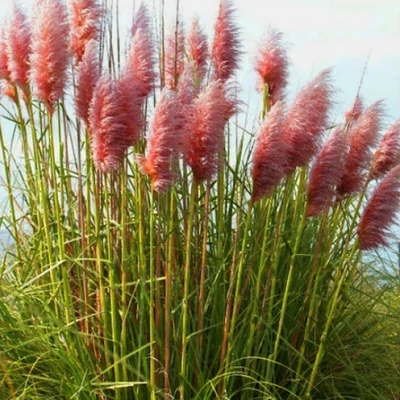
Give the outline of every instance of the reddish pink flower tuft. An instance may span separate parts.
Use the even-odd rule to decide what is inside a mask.
[[[241,53],[239,39],[239,29],[235,22],[233,5],[231,0],[220,0],[219,9],[216,23],[214,29],[214,39],[212,45],[212,53],[213,79],[218,80],[219,79],[224,82],[233,76],[239,64]]]
[[[343,131],[343,127],[341,125],[333,132],[324,144],[315,159],[309,174],[309,178],[307,192],[308,199],[307,210],[307,216],[315,216],[328,209],[333,203],[335,198],[337,185],[340,183],[344,168],[344,161],[347,147],[346,138]]]
[[[77,63],[81,62],[85,53],[87,44],[92,40],[98,41],[100,36],[102,19],[104,10],[98,0],[70,0],[69,4],[70,16],[71,43],[70,45],[71,51]]]
[[[133,23],[131,29],[131,36],[133,37],[139,29],[144,30],[146,31],[150,29],[151,23],[149,16],[148,8],[144,2],[142,2],[139,7],[138,11],[135,13]]]
[[[374,249],[382,245],[387,245],[387,238],[390,237],[390,226],[396,219],[396,214],[400,201],[400,166],[396,166],[386,175],[374,191],[363,212],[358,226],[359,248],[362,250],[369,250]]]
[[[205,180],[210,180],[217,171],[220,161],[220,157],[224,147],[224,130],[226,122],[235,111],[235,104],[234,100],[230,98],[223,85],[220,81],[212,81],[205,89],[194,102],[193,109],[193,114],[188,122],[187,133],[184,138],[184,158],[186,162],[192,169],[194,177],[197,182],[201,182]]]
[[[377,179],[381,177],[394,167],[400,163],[400,119],[391,126],[382,138],[380,142],[379,146],[376,152],[375,152],[370,173],[370,177],[373,179]]]
[[[136,87],[137,95],[142,99],[148,96],[153,90],[156,75],[154,71],[154,66],[155,62],[154,57],[154,45],[151,32],[151,25],[146,6],[142,4],[135,18],[132,29],[132,39],[129,51],[127,57],[127,63],[122,75],[122,79],[128,81]]]
[[[147,142],[146,155],[137,155],[136,158],[142,173],[149,175],[151,179],[153,189],[157,191],[166,191],[173,181],[174,177],[173,168],[174,160],[177,159],[181,146],[182,138],[176,128],[179,123],[177,120],[179,116],[178,112],[179,108],[175,93],[165,88],[162,92],[161,97],[157,104],[152,122],[150,135]]]
[[[9,97],[12,101],[15,101],[16,99],[16,87],[8,81],[3,81],[5,82],[0,82],[0,95]]]
[[[98,53],[98,43],[93,40],[87,44],[87,48],[83,56],[82,60],[77,69],[77,77],[76,96],[75,103],[77,116],[83,120],[88,128],[89,126],[89,110],[95,88],[100,76],[100,69]]]
[[[183,23],[182,25],[181,21],[174,31],[169,34],[166,40],[165,57],[165,74],[166,86],[172,89],[176,89],[179,79],[179,78],[182,73],[184,68],[185,50],[185,41]]]
[[[355,123],[351,125],[348,135],[349,137],[349,150],[345,162],[345,167],[341,182],[338,188],[338,194],[340,199],[347,194],[353,194],[359,192],[365,184],[372,157],[373,156],[372,149],[376,146],[384,112],[382,101],[377,101],[369,107],[360,115]]]
[[[142,112],[142,98],[138,92],[138,88],[131,82],[120,79],[119,84],[120,99],[122,111],[121,118],[125,118],[125,123],[127,131],[127,134],[130,139],[130,145],[134,145],[140,138],[142,129],[144,125],[143,117]]]
[[[270,194],[274,188],[280,183],[285,174],[285,166],[288,147],[287,143],[283,141],[282,135],[285,115],[284,104],[279,100],[271,109],[263,123],[256,137],[254,147],[252,168],[253,188],[252,201],[255,202]]]
[[[284,139],[290,146],[287,173],[289,174],[294,171],[297,167],[305,166],[317,152],[320,147],[321,137],[323,132],[326,128],[328,121],[329,112],[332,102],[333,89],[331,83],[330,70],[325,70],[319,74],[298,93],[293,103],[288,112],[285,126]]]
[[[192,104],[194,100],[197,96],[199,92],[199,86],[195,83],[196,68],[195,64],[193,61],[186,63],[182,74],[178,83],[176,93],[177,91],[177,99],[183,106]]]
[[[9,60],[5,35],[5,32],[4,27],[0,27],[0,80],[10,80]]]
[[[69,27],[67,21],[66,9],[63,1],[59,0],[36,0],[34,16],[32,27],[32,44],[31,73],[30,77],[35,89],[35,93],[38,98],[45,103],[49,111],[53,111],[55,103],[63,96],[67,79],[67,72],[70,54],[68,49]]]
[[[200,85],[206,74],[207,70],[207,64],[209,55],[207,37],[201,28],[198,18],[194,18],[187,38],[187,46],[188,58],[194,62],[198,76],[198,81]]]
[[[31,28],[26,16],[20,7],[14,2],[12,13],[7,25],[5,34],[6,38],[8,59],[8,68],[10,72],[10,78],[13,83],[19,86],[24,90],[28,90],[29,65],[29,61],[31,53]]]
[[[287,53],[282,40],[283,34],[272,29],[263,47],[260,48],[258,56],[256,58],[255,67],[260,79],[259,89],[263,91],[264,85],[268,85],[269,96],[271,105],[282,99],[287,84],[288,74],[288,60]]]
[[[90,114],[89,118],[91,135],[91,147],[93,160],[96,167],[104,172],[108,172],[118,168],[125,155],[127,150],[133,143],[133,138],[127,123],[126,107],[123,98],[120,82],[107,76],[102,76],[98,82],[95,89],[90,109]]]
[[[363,111],[363,102],[361,98],[362,97],[357,96],[355,101],[351,109],[346,112],[346,123],[350,123],[354,122],[359,118]]]

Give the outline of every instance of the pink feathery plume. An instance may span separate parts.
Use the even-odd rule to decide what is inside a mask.
[[[256,137],[254,146],[252,168],[253,190],[252,199],[253,203],[270,194],[275,187],[280,183],[285,174],[285,165],[288,148],[287,143],[283,141],[282,135],[285,117],[284,103],[278,100],[272,107],[267,117],[264,121]]]
[[[67,20],[66,8],[63,1],[59,0],[36,0],[32,26],[32,49],[30,77],[35,89],[35,93],[39,100],[45,103],[49,111],[53,111],[55,103],[63,96],[67,80],[67,71],[70,57],[68,40],[69,36],[69,26]]]
[[[216,23],[214,27],[214,39],[212,45],[212,50],[211,55],[213,70],[213,79],[216,80],[226,81],[233,76],[239,64],[241,53],[239,38],[239,29],[235,22],[233,5],[231,0],[221,0],[219,6],[218,14]]]
[[[142,98],[138,91],[138,87],[131,82],[121,79],[119,80],[120,100],[122,109],[122,113],[121,117],[125,119],[125,123],[127,131],[127,134],[130,139],[130,145],[135,145],[141,137],[141,131],[144,125],[144,121],[142,113]]]
[[[9,60],[7,48],[7,44],[5,34],[5,30],[3,25],[1,28],[0,26],[0,80],[10,80]]]
[[[326,127],[328,122],[329,112],[332,102],[333,89],[331,83],[331,75],[330,70],[324,70],[319,74],[299,92],[295,98],[293,103],[288,112],[284,129],[284,140],[290,145],[287,170],[288,175],[298,167],[305,166],[317,152],[320,147],[322,134]]]
[[[134,142],[127,125],[126,109],[121,92],[121,85],[119,81],[113,79],[108,76],[103,76],[99,80],[94,91],[89,114],[89,118],[91,135],[91,147],[93,160],[96,167],[104,172],[109,172],[118,168],[125,155],[128,148]]]
[[[193,114],[193,108],[194,102],[199,93],[200,89],[197,83],[197,72],[194,61],[191,61],[185,64],[184,69],[179,80],[175,93],[176,93],[176,100],[178,107],[176,111],[177,112],[176,121],[177,121],[176,128],[177,135],[183,138],[190,128],[189,124]]]
[[[310,170],[307,191],[308,202],[307,207],[307,216],[314,216],[318,215],[329,208],[334,202],[337,186],[340,182],[344,168],[343,166],[347,147],[346,138],[344,134],[343,127],[340,126],[334,130],[317,155]]]
[[[16,2],[14,2],[11,16],[6,27],[5,35],[6,39],[8,60],[8,67],[10,74],[10,78],[13,83],[21,87],[24,91],[28,91],[29,71],[29,61],[31,53],[31,28],[26,16],[23,11]]]
[[[385,174],[390,170],[400,163],[400,119],[392,125],[384,135],[381,140],[379,146],[374,155],[370,172],[370,178],[375,179],[381,178]]]
[[[98,41],[100,36],[102,19],[104,11],[98,0],[70,0],[69,4],[70,18],[70,31],[71,39],[70,48],[77,64],[82,61],[88,43],[92,40]]]
[[[398,165],[387,174],[375,189],[363,212],[358,226],[359,248],[362,250],[369,250],[374,249],[382,245],[388,245],[387,239],[390,237],[390,226],[396,219],[396,214],[400,201],[400,166]]]
[[[9,97],[12,101],[16,101],[16,89],[15,85],[11,84],[10,81],[6,80],[2,82],[0,82],[0,95]]]
[[[370,106],[360,115],[355,123],[351,125],[348,135],[349,137],[349,150],[345,161],[344,172],[339,186],[337,191],[339,199],[348,194],[353,194],[359,192],[365,184],[368,172],[373,155],[373,149],[377,144],[378,136],[384,114],[382,101],[378,101]]]
[[[132,36],[131,44],[128,53],[126,66],[122,73],[122,80],[130,81],[136,88],[137,95],[142,99],[146,98],[152,91],[154,87],[156,75],[154,69],[155,60],[154,57],[154,45],[151,30],[151,23],[148,14],[147,7],[142,3],[135,17],[132,29],[131,28]]]
[[[151,23],[148,9],[145,3],[143,2],[142,2],[139,7],[138,11],[135,13],[132,26],[131,29],[131,36],[133,37],[136,33],[138,29],[146,30],[150,29]]]
[[[89,111],[95,88],[100,77],[100,69],[98,53],[98,45],[96,41],[93,40],[87,44],[87,47],[81,62],[77,68],[77,79],[75,105],[77,116],[85,122],[87,128],[89,128]]]
[[[166,88],[164,88],[156,107],[151,125],[150,135],[147,142],[146,155],[136,155],[137,162],[142,173],[149,175],[151,179],[153,189],[157,191],[166,191],[172,183],[174,178],[173,168],[174,160],[177,159],[181,146],[182,138],[176,130],[179,116],[178,112],[179,106],[176,99],[176,93]]]
[[[221,81],[212,81],[198,97],[194,102],[193,107],[193,113],[189,121],[187,129],[187,133],[184,138],[184,157],[185,161],[192,169],[195,180],[199,183],[205,180],[210,180],[217,171],[220,163],[220,157],[224,147],[224,130],[226,122],[235,111],[235,104],[234,100],[230,98]]]
[[[184,68],[185,50],[185,40],[183,24],[180,22],[176,27],[176,29],[168,35],[166,39],[165,58],[165,80],[166,86],[172,89],[176,89],[179,79],[179,78],[182,73]]]
[[[187,48],[188,58],[194,62],[198,76],[198,81],[200,85],[205,76],[207,71],[207,65],[209,54],[208,46],[207,37],[200,25],[199,19],[197,17],[192,20],[191,27],[188,34],[187,41]]]
[[[177,97],[178,102],[183,106],[192,104],[199,93],[199,87],[196,83],[196,72],[197,70],[196,65],[193,61],[189,61],[191,62],[186,63],[182,73],[176,89]]]
[[[255,61],[255,69],[259,76],[260,80],[259,89],[263,90],[264,86],[268,84],[268,91],[270,103],[272,105],[283,97],[287,83],[288,75],[288,59],[286,49],[282,41],[283,35],[282,33],[274,30],[271,30],[267,39],[263,47],[261,47]]]
[[[359,118],[363,111],[364,107],[362,98],[357,95],[356,99],[351,109],[347,111],[345,115],[347,124],[354,122]]]

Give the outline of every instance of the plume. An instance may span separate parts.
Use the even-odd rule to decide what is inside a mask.
[[[347,111],[345,115],[346,119],[346,123],[350,124],[358,119],[362,113],[364,108],[363,103],[363,101],[361,97],[357,96],[355,102],[354,101],[352,108]]]
[[[363,212],[358,226],[359,248],[362,250],[369,250],[374,249],[382,245],[388,245],[387,239],[391,236],[390,231],[390,226],[396,219],[396,214],[400,201],[400,166],[398,165],[389,172],[387,174],[375,189]]]
[[[133,144],[134,140],[127,124],[127,117],[123,94],[120,81],[115,80],[108,76],[104,76],[99,79],[93,94],[93,98],[89,112],[89,123],[91,134],[91,147],[93,160],[96,168],[104,172],[109,172],[118,168],[124,157],[129,146]]]
[[[0,97],[2,96],[6,96],[13,101],[16,101],[16,86],[10,83],[10,81],[6,80],[2,82],[0,82]]]
[[[188,56],[189,60],[193,61],[198,75],[198,81],[200,85],[205,76],[207,71],[207,65],[209,54],[207,38],[200,25],[199,19],[197,17],[192,20],[191,27],[188,34],[187,41],[187,48]]]
[[[213,79],[216,80],[226,81],[234,75],[239,65],[241,53],[239,38],[239,29],[235,22],[233,5],[231,0],[221,0],[219,6],[218,14],[216,23],[214,27],[214,36],[211,55],[213,71]]]
[[[70,0],[69,5],[70,17],[69,17],[71,41],[70,48],[76,62],[77,63],[81,62],[89,42],[93,40],[98,41],[100,37],[102,19],[104,12],[103,8],[98,0]]]
[[[307,216],[315,216],[328,209],[334,202],[337,186],[340,182],[344,167],[343,167],[347,147],[346,138],[344,134],[343,127],[339,126],[334,130],[317,155],[310,170],[307,191],[308,202],[307,207]]]
[[[174,167],[174,161],[179,155],[182,138],[178,133],[176,129],[180,122],[178,120],[179,116],[178,112],[179,106],[176,97],[176,93],[167,88],[164,88],[156,107],[151,125],[150,135],[147,142],[146,155],[136,155],[136,159],[142,173],[149,175],[151,179],[153,189],[157,191],[166,191],[172,183],[174,178],[173,165]]]
[[[150,19],[148,15],[147,7],[142,3],[135,17],[133,25],[131,30],[132,36],[130,47],[128,53],[126,66],[122,73],[122,79],[128,81],[135,86],[137,94],[141,99],[146,98],[153,90],[156,76],[154,69],[155,60],[154,57],[154,45],[151,32],[151,26]]]
[[[96,41],[93,40],[87,44],[87,48],[80,63],[77,68],[77,80],[75,104],[77,116],[83,120],[88,128],[89,126],[89,110],[95,88],[100,76],[100,69],[98,53],[98,45]]]
[[[259,50],[258,54],[255,61],[255,69],[258,74],[260,83],[258,89],[263,90],[264,86],[268,84],[268,92],[271,106],[282,99],[287,84],[288,74],[288,59],[286,49],[283,43],[283,34],[275,30],[271,30],[265,43]]]
[[[14,2],[11,16],[6,26],[6,32],[5,34],[7,47],[8,67],[11,81],[15,84],[21,87],[24,91],[28,90],[29,72],[29,61],[31,53],[31,28],[26,16],[20,6],[15,2]]]
[[[9,60],[5,35],[4,25],[3,27],[0,27],[0,80],[10,80]]]
[[[320,147],[322,133],[326,128],[328,121],[329,112],[332,102],[333,89],[331,83],[331,75],[330,70],[324,70],[319,74],[298,93],[288,112],[284,129],[284,139],[290,146],[289,151],[287,171],[288,175],[298,167],[306,165],[317,152]]]
[[[32,46],[31,69],[30,77],[34,87],[34,92],[39,99],[46,104],[49,111],[53,111],[55,103],[63,96],[67,79],[67,72],[70,54],[68,48],[69,28],[67,20],[66,8],[63,1],[59,0],[36,0],[34,11],[32,27]]]
[[[226,122],[235,111],[235,102],[228,91],[224,87],[221,81],[212,81],[199,95],[194,102],[193,107],[193,114],[188,122],[187,133],[184,138],[184,158],[187,164],[191,167],[194,177],[198,183],[206,180],[210,180],[217,171],[220,161],[220,157],[224,147],[224,130]]]
[[[138,29],[141,29],[148,30],[151,25],[148,8],[144,2],[141,2],[141,3],[137,12],[135,13],[132,26],[131,29],[131,36],[133,37],[136,33]]]
[[[252,170],[253,188],[252,201],[255,202],[270,194],[274,188],[278,185],[285,174],[285,165],[287,157],[288,145],[283,141],[282,134],[284,124],[285,114],[284,106],[283,102],[279,101],[272,106],[272,107],[256,136],[253,154]]]
[[[174,31],[169,34],[166,39],[165,60],[165,75],[166,85],[168,88],[175,89],[177,86],[179,78],[182,73],[184,68],[185,46],[185,40],[183,23],[179,22]]]
[[[379,179],[390,170],[398,164],[400,163],[400,119],[392,125],[384,135],[381,140],[379,146],[374,155],[370,172],[370,177],[373,179]]]
[[[373,155],[373,149],[377,144],[379,131],[382,123],[383,115],[383,105],[382,100],[374,103],[370,106],[360,115],[355,123],[351,125],[348,133],[349,139],[349,150],[345,162],[344,172],[338,190],[339,199],[348,194],[353,194],[359,192],[366,183],[367,175]]]

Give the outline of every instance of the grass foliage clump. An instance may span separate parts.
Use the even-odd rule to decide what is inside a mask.
[[[262,104],[257,130],[248,130],[240,121],[239,85],[234,79],[243,51],[232,2],[224,0],[220,3],[212,42],[205,36],[199,20],[194,20],[187,35],[178,13],[173,32],[164,29],[163,8],[155,19],[143,3],[135,14],[128,51],[121,50],[118,1],[109,9],[98,1],[77,1],[39,0],[31,19],[16,5],[0,36],[0,77],[2,85],[0,138],[3,184],[7,199],[1,225],[14,242],[4,249],[0,272],[0,399],[81,399],[117,400],[146,399],[396,399],[400,397],[399,277],[382,269],[376,252],[367,260],[361,250],[374,250],[386,243],[400,197],[400,125],[397,121],[380,140],[385,115],[381,101],[364,108],[359,95],[342,124],[331,125],[334,91],[330,70],[322,71],[298,93],[290,106],[285,100],[289,61],[282,34],[272,30],[256,61]],[[160,22],[153,30],[153,19]]]

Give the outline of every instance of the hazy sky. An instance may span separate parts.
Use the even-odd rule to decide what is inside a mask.
[[[337,110],[338,116],[351,104],[356,94],[366,62],[368,62],[361,93],[367,104],[379,99],[385,99],[389,115],[394,119],[400,118],[400,0],[233,0],[237,11],[237,21],[242,31],[245,53],[242,64],[242,72],[238,77],[247,98],[256,85],[256,77],[252,69],[252,60],[259,44],[270,26],[282,31],[289,47],[289,55],[291,60],[290,91],[291,95],[319,71],[327,67],[333,67],[335,85],[340,91],[337,97],[338,106]],[[218,6],[219,0],[180,0],[180,10],[184,20],[189,23],[193,15],[197,14],[207,32],[211,34]],[[139,0],[119,0],[122,19],[126,27],[130,24],[133,8],[139,4]],[[165,0],[165,9],[167,25],[172,25],[176,8],[176,0]],[[12,0],[1,0],[0,19],[12,5]],[[161,0],[146,0],[152,10]],[[34,0],[21,0],[21,4],[30,7]],[[249,96],[254,101],[258,98]]]

